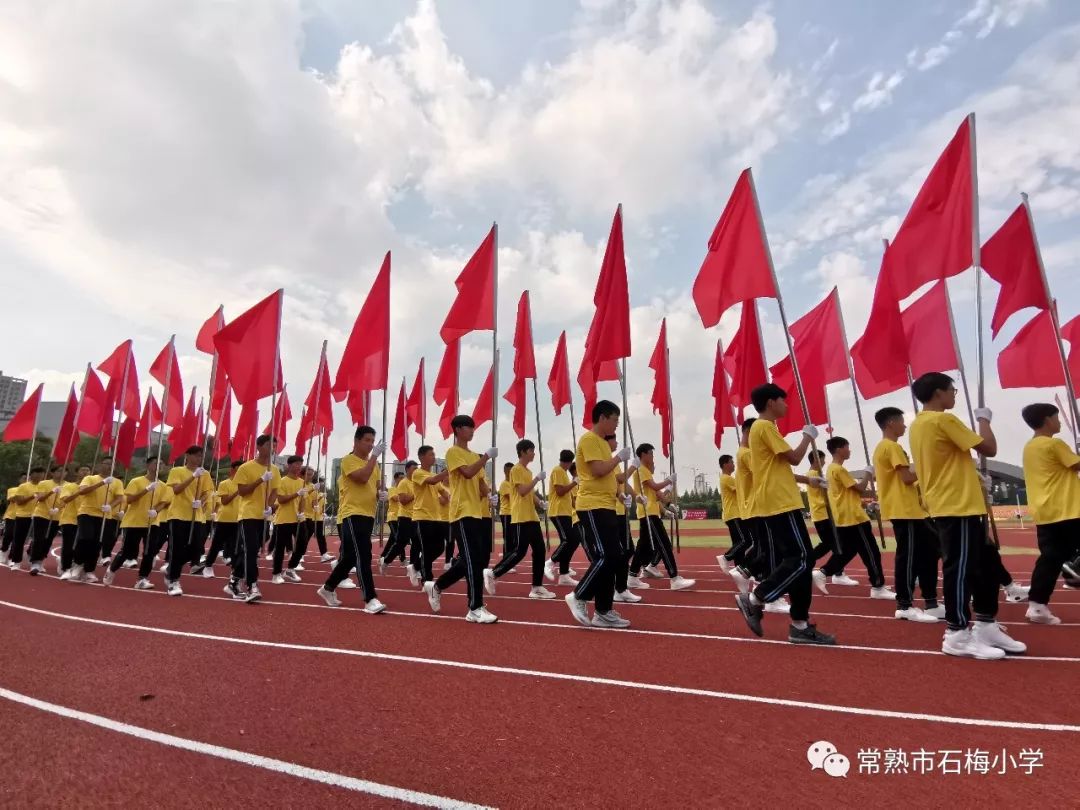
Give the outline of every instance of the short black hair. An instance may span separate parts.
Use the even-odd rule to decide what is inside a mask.
[[[30,474],[41,473],[45,473],[45,468],[42,466],[35,466],[30,469]]]
[[[522,439],[516,443],[516,452],[519,457],[530,450],[535,450],[535,444],[530,440],[526,439]]]
[[[52,466],[49,471],[50,474],[53,474],[59,471],[64,471],[63,467],[57,464]]]
[[[190,445],[185,452],[185,455],[200,455],[204,453],[203,445]]]
[[[418,466],[418,462],[412,460],[408,460],[404,466],[406,471],[410,469],[414,468]]]
[[[812,462],[816,461],[820,462],[824,461],[825,457],[825,452],[820,450],[811,450],[809,453],[809,460]]]
[[[240,467],[244,463],[240,460],[235,460],[231,462],[230,467],[232,469],[236,469]]]
[[[367,435],[371,435],[373,436],[377,433],[373,427],[366,425],[358,425],[354,435],[354,440],[359,440],[363,438]]]
[[[299,462],[303,461],[303,457],[299,455],[291,455],[287,457],[286,464],[289,465]]]
[[[742,432],[749,431],[753,424],[757,421],[757,417],[749,417],[742,422],[741,427]]]
[[[559,459],[560,463],[571,463],[575,460],[575,455],[574,451],[567,450],[560,451]]]
[[[261,448],[265,445],[273,440],[273,437],[268,434],[264,434],[259,436],[256,440],[255,444],[256,448]]]
[[[599,400],[592,409],[591,416],[593,424],[597,423],[602,418],[620,415],[620,409],[616,404],[608,400]]]
[[[404,477],[405,473],[401,471],[399,471],[394,473],[393,478],[396,481]]]
[[[1031,429],[1036,430],[1041,429],[1044,425],[1047,419],[1058,414],[1059,410],[1055,405],[1047,403],[1034,403],[1026,406],[1022,409],[1021,414],[1024,421]]]
[[[451,419],[451,427],[454,432],[461,428],[475,428],[475,422],[471,416],[464,414],[458,414]]]
[[[938,390],[948,390],[954,383],[953,378],[946,374],[939,372],[929,372],[922,375],[914,381],[911,387],[916,398],[919,402],[924,404],[930,401]]]
[[[733,462],[733,456],[729,454],[724,454],[719,457],[719,465],[722,467],[727,464]]]
[[[515,466],[514,463],[510,462],[505,462],[503,468],[504,473],[508,472],[510,470]]]
[[[826,445],[827,450],[831,453],[835,453],[839,449],[849,446],[849,441],[845,438],[838,436],[833,436],[827,440]]]
[[[433,446],[427,445],[421,445],[417,451],[417,456],[419,457],[423,456],[427,453],[433,451]]]
[[[890,406],[879,409],[875,414],[875,420],[879,427],[883,429],[888,422],[894,418],[903,416],[903,411],[895,407]]]
[[[654,446],[648,443],[642,443],[636,448],[635,455],[639,458],[646,454],[654,451],[655,450]]]
[[[779,386],[773,383],[768,383],[755,387],[751,392],[751,401],[755,409],[759,414],[766,409],[768,401],[778,399],[786,399],[787,395],[786,391]]]
[[[100,464],[100,462],[111,461],[114,457],[110,454],[106,454],[101,456],[98,460]]]
[[[150,463],[158,461],[158,456],[154,455],[150,456],[148,456],[146,460],[146,464],[150,464]]]

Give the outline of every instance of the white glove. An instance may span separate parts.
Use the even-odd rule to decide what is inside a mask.
[[[271,481],[273,477],[271,471],[268,470],[262,474],[261,479],[262,481],[267,483]]]
[[[807,437],[812,440],[816,439],[818,437],[819,433],[818,429],[813,424],[808,424],[803,427],[802,431],[803,435]]]
[[[298,495],[302,496],[306,496],[311,490],[309,487],[305,486],[299,490]]]
[[[973,414],[976,420],[977,421],[984,420],[989,424],[992,420],[992,413],[991,409],[984,407],[980,408],[975,408]]]
[[[640,464],[639,459],[633,458],[627,463],[626,468],[626,474],[631,474],[639,468]]]
[[[371,452],[372,456],[382,456],[386,448],[386,444],[383,440],[373,445]]]
[[[269,507],[265,507],[263,514],[264,518],[268,519],[272,517],[274,511]]]
[[[545,476],[544,472],[540,471],[535,477],[534,475],[533,483],[540,483],[544,480]]]
[[[198,509],[202,508],[203,502],[198,499],[193,499],[192,504],[192,509]]]
[[[52,494],[57,495],[61,494],[61,488],[59,487],[54,487],[52,490]]]
[[[192,472],[193,478],[198,478],[205,474],[206,470],[202,467],[198,467]]]
[[[493,494],[489,498],[490,505],[494,507],[499,507],[500,501],[498,494]]]
[[[156,489],[158,485],[158,481],[152,481],[154,482],[150,482],[147,486],[147,491],[152,492]]]
[[[388,493],[384,490],[380,490],[377,495],[378,502],[386,502],[388,499]]]
[[[115,479],[111,476],[107,476],[102,479],[103,484],[107,486],[112,484],[114,480]]]
[[[103,504],[101,508],[103,512],[103,513],[107,514],[111,513],[111,505],[107,504]]]
[[[677,476],[675,472],[671,472],[667,479],[670,481],[672,489],[677,488]]]
[[[548,508],[548,501],[540,499],[538,506],[541,511],[546,511]]]
[[[48,512],[50,516],[54,516],[59,513],[60,509],[53,507],[48,510]]]
[[[125,511],[122,510],[117,513],[117,519],[123,518]]]
[[[572,479],[572,484],[575,485],[580,485],[580,481],[578,477],[576,476],[575,475]]]
[[[157,511],[153,509],[149,509],[151,510],[148,510],[148,516],[151,520],[157,517]]]
[[[628,509],[632,509],[634,505],[634,500],[633,496],[628,495],[624,497],[624,506]]]
[[[633,456],[633,450],[629,447],[624,447],[617,450],[616,456],[620,462],[625,463],[629,462]]]
[[[816,478],[812,480],[813,485],[818,488],[824,490],[828,490],[829,486],[827,481],[823,478]]]
[[[492,446],[485,451],[485,455],[492,460],[496,459],[498,455],[498,451],[497,447]]]

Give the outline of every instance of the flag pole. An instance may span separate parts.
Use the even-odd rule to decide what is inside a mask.
[[[170,337],[169,346],[170,351],[166,371],[162,402],[162,423],[159,427],[159,438],[157,452],[158,463],[160,471],[166,421],[169,408],[171,372],[175,358],[175,333]],[[156,487],[155,492],[151,493],[150,509],[155,509]]]
[[[728,406],[731,413],[733,431],[736,433],[736,451],[741,444],[741,430],[736,409],[730,395],[730,387],[727,382],[726,375],[726,370],[723,366],[723,346],[722,339],[717,338],[717,355],[720,359],[720,371],[724,378],[724,383],[727,394]]]
[[[979,224],[979,202],[977,166],[975,115],[972,111],[968,116],[972,187],[972,256],[975,273],[976,320],[977,336],[977,387],[978,407],[985,408],[985,383],[982,292],[981,247]],[[982,460],[981,465],[985,473],[986,463],[985,458],[981,456]]]
[[[571,390],[569,404],[569,412],[571,427],[572,443],[576,454],[577,443],[576,432],[576,422],[574,412],[573,399],[573,395]]]
[[[378,484],[378,492],[386,491],[385,477],[386,443],[387,409],[387,386],[383,386],[382,393],[382,407],[380,439],[383,445],[380,461],[380,474]],[[384,521],[388,507],[388,501],[384,503],[377,500],[378,530],[379,547],[383,547],[384,541]]]
[[[905,366],[909,393],[911,397],[914,411],[913,412],[917,415],[920,409],[918,401],[914,393],[913,386],[914,380],[910,358]],[[956,346],[955,328],[951,326],[956,356],[959,357],[959,350]],[[883,238],[882,241],[884,250],[887,251],[890,243],[888,239]],[[948,294],[946,285],[946,296]]]
[[[670,352],[665,337],[665,368],[667,380],[669,430],[669,461],[670,473],[677,476],[676,467],[675,442],[675,424],[670,371]],[[672,524],[674,528],[674,536],[677,552],[681,553],[681,542],[680,523],[678,515],[679,507],[677,486],[673,486],[674,502],[674,512],[672,516]]]
[[[493,275],[492,316],[493,320],[492,351],[492,432],[491,447],[497,447],[497,425],[499,377],[497,338],[498,311],[498,225],[495,221],[493,227],[494,236],[493,243]],[[497,511],[489,507],[489,511],[492,515],[491,526],[491,549],[495,546],[495,526],[499,521]],[[496,462],[492,459],[492,466],[490,484],[495,490],[496,472]],[[504,536],[504,552],[506,539]]]
[[[624,357],[618,361],[619,380],[623,406],[623,445],[631,448],[633,453],[636,449],[636,444],[633,434],[629,412],[626,379],[626,361]],[[626,530],[627,548],[629,548],[632,541],[631,521],[633,516],[628,509],[626,515]],[[649,536],[651,546],[655,551],[656,547],[652,540],[652,529],[646,513],[645,525]],[[624,475],[629,467],[629,461],[624,464]],[[635,498],[634,506],[630,507],[636,513],[637,502]],[[630,483],[627,477],[626,484]],[[639,497],[643,493],[638,492]],[[629,437],[629,444],[626,443]],[[621,203],[619,209],[621,213]]]
[[[534,372],[532,384],[537,435],[537,447],[539,456],[540,468],[542,473],[546,471],[543,455],[543,445],[539,406],[537,377]],[[531,297],[527,289],[524,293],[526,300],[526,310],[530,339],[532,341],[533,327],[531,313]],[[545,547],[550,550],[550,525],[546,507],[544,513]],[[540,481],[541,496],[546,505],[548,500],[546,488],[546,476]]]
[[[280,382],[279,376],[280,364],[280,339],[282,322],[283,300],[283,288],[279,288],[278,322],[275,338],[275,353],[271,402],[272,414],[271,418],[270,455],[270,466],[274,466],[274,449],[277,439],[277,389]],[[270,490],[269,482],[267,482],[264,491],[264,509],[263,526],[260,545],[260,555],[265,544],[268,530],[268,520],[265,515],[266,510],[269,506]],[[284,395],[286,388],[282,385]],[[256,420],[256,431],[258,424]]]
[[[213,396],[215,389],[216,378],[218,371],[219,355],[215,344],[210,377],[210,385],[209,389],[210,395],[209,407],[204,414],[205,422],[204,431],[205,429],[204,443],[204,457],[209,452],[210,432],[209,430],[211,421],[210,417],[213,406]],[[218,315],[220,324],[223,311],[223,305],[219,305]],[[220,431],[218,427],[215,433],[215,441],[216,439],[216,433]]]
[[[128,351],[122,376],[120,391],[120,405],[122,414],[126,393],[126,386],[128,378],[129,370],[133,362],[133,344],[129,344]],[[120,420],[116,420],[116,424],[113,429],[112,450],[110,457],[110,465],[109,478],[114,476],[116,460],[115,452],[120,426]],[[99,550],[103,541],[105,526],[105,521],[103,520],[99,535]],[[102,503],[107,504],[111,484],[105,486],[105,495]],[[112,410],[111,403],[109,403],[109,418],[112,419]]]
[[[1051,296],[1045,268],[1029,202],[1028,195],[1022,192],[1021,196],[1032,237],[1038,266],[1047,300],[1050,305],[1049,311],[1054,330],[1059,356],[1063,371],[1068,402],[1073,424],[1080,422],[1080,411],[1077,407],[1075,385],[1064,348],[1059,319],[1055,300]],[[1074,434],[1074,450],[1080,451],[1080,442]]]

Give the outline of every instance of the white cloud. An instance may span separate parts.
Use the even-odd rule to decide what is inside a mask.
[[[872,110],[891,102],[893,92],[902,82],[904,78],[904,72],[898,70],[887,76],[881,72],[875,73],[870,79],[864,92],[855,99],[852,106],[855,111]]]

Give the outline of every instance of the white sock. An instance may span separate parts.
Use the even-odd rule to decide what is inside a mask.
[[[805,630],[808,626],[807,621],[793,621],[792,626],[799,630]]]
[[[753,592],[749,594],[749,599],[752,605],[758,606],[763,604],[756,596]]]

